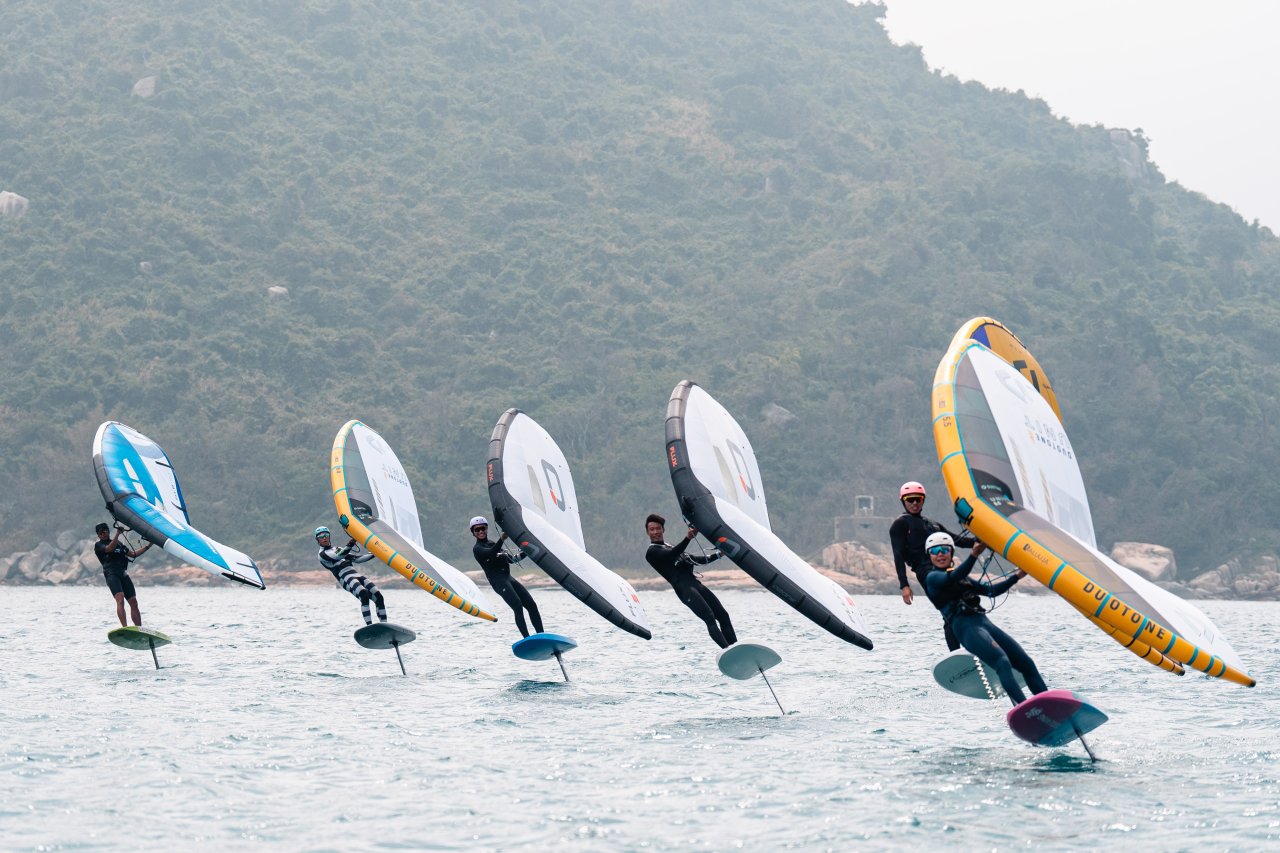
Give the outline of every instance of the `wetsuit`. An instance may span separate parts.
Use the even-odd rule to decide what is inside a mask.
[[[674,547],[663,543],[651,543],[646,552],[646,560],[674,589],[680,601],[704,622],[712,639],[723,649],[738,642],[728,614],[714,594],[699,581],[694,573],[694,564],[706,565],[722,556],[719,551],[713,551],[711,556],[692,556],[684,553],[691,539],[686,538]]]
[[[909,566],[923,591],[925,587],[925,577],[933,567],[925,550],[925,543],[929,535],[935,532],[945,532],[952,536],[956,548],[972,548],[977,539],[970,534],[954,535],[942,525],[922,515],[905,512],[892,523],[889,531],[899,589],[909,587],[906,573]],[[944,635],[949,651],[955,651],[960,645],[949,624],[944,624]]]
[[[104,575],[110,592],[114,595],[122,593],[126,599],[132,599],[136,597],[135,587],[127,572],[130,560],[130,550],[124,543],[117,541],[116,547],[108,551],[109,541],[98,540],[94,545],[94,551],[102,566]]]
[[[491,587],[513,611],[516,624],[523,637],[530,636],[523,612],[528,611],[536,633],[543,633],[543,624],[536,604],[526,588],[510,575],[510,566],[524,558],[523,554],[514,558],[503,549],[501,543],[477,539],[473,546],[473,555],[482,568]]]
[[[358,549],[358,545],[350,545],[342,548],[334,547],[319,549],[319,559],[323,566],[330,571],[341,586],[347,591],[360,600],[362,615],[367,626],[373,623],[370,607],[371,600],[375,605],[379,621],[386,622],[387,618],[383,594],[368,578],[357,573],[352,564],[362,563],[372,559],[374,555],[369,553],[352,556]]]
[[[1015,669],[1022,674],[1029,689],[1035,694],[1043,693],[1047,688],[1032,660],[1015,640],[993,624],[975,603],[978,595],[997,596],[1009,590],[1020,578],[1016,574],[996,583],[974,580],[969,577],[977,558],[971,554],[953,572],[935,568],[927,574],[925,588],[929,599],[941,612],[945,623],[950,626],[963,647],[997,672],[1002,686],[1014,705],[1019,704],[1026,698],[1014,675]]]

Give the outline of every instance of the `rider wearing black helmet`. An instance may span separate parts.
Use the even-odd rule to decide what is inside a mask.
[[[119,540],[127,528],[116,522],[114,536],[110,535],[111,527],[103,521],[95,526],[97,541],[94,545],[95,554],[101,563],[108,588],[115,598],[117,615],[122,627],[126,627],[125,604],[127,599],[131,618],[135,626],[141,626],[141,616],[134,585],[127,573],[129,562],[151,548],[151,541],[141,548],[132,550]]]

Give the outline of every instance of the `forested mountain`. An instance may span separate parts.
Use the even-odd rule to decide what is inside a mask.
[[[396,446],[417,489],[428,545],[468,566],[466,518],[489,510],[482,471],[492,424],[511,405],[527,411],[560,440],[575,471],[589,546],[610,565],[641,565],[644,513],[677,514],[663,457],[664,404],[679,379],[701,382],[745,423],[758,451],[778,532],[801,552],[817,551],[858,492],[893,507],[899,482],[918,477],[931,488],[930,515],[950,519],[931,441],[929,391],[935,365],[960,322],[984,312],[1007,322],[1050,371],[1090,489],[1100,542],[1134,538],[1175,547],[1184,576],[1239,554],[1276,549],[1277,453],[1280,243],[1230,210],[1165,181],[1146,159],[1142,136],[1067,124],[1038,101],[929,72],[916,49],[891,45],[879,22],[883,9],[836,0],[508,2],[493,0],[101,0],[91,3],[8,0],[0,10],[0,187],[31,200],[24,218],[0,218],[0,328],[7,362],[0,388],[1,544],[12,550],[104,516],[88,458],[96,425],[116,418],[159,440],[178,466],[196,525],[255,554],[312,560],[310,528],[333,521],[326,453],[341,423],[358,416]]]

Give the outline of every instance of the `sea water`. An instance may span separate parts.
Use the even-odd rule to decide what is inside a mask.
[[[0,634],[0,849],[546,850],[1011,849],[1022,848],[1261,849],[1280,843],[1280,604],[1202,602],[1260,682],[1253,690],[1192,673],[1180,678],[1142,663],[1053,597],[1012,596],[991,616],[1033,655],[1050,686],[1075,689],[1112,717],[1088,738],[1100,761],[1092,764],[1079,745],[1041,749],[1015,739],[1003,720],[1008,703],[971,700],[936,687],[930,668],[945,652],[939,614],[920,600],[910,608],[894,597],[860,598],[876,648],[869,652],[837,640],[764,591],[721,592],[741,637],[770,644],[784,659],[769,675],[786,714],[781,716],[763,681],[723,678],[705,628],[667,591],[641,593],[655,636],[647,642],[614,628],[563,591],[536,590],[547,629],[576,637],[565,684],[556,661],[522,662],[508,648],[518,635],[504,607],[497,625],[470,618],[415,588],[387,583],[390,618],[419,632],[403,653],[408,676],[402,678],[393,651],[365,651],[351,639],[360,622],[356,600],[339,589],[141,588],[144,622],[173,636],[154,669],[150,655],[109,645],[115,607],[105,588],[3,588],[7,617]]]

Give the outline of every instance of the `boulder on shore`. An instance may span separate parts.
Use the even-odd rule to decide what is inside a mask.
[[[818,561],[818,569],[852,593],[873,594],[893,594],[899,591],[895,570],[891,559],[873,552],[860,543],[851,541],[832,544],[823,549]]]
[[[1111,550],[1110,557],[1121,565],[1136,572],[1148,580],[1155,582],[1163,582],[1175,580],[1177,573],[1176,561],[1172,550],[1160,545],[1136,542],[1117,542]]]
[[[139,79],[135,82],[131,90],[131,96],[146,99],[151,97],[156,93],[157,76],[151,75]]]

